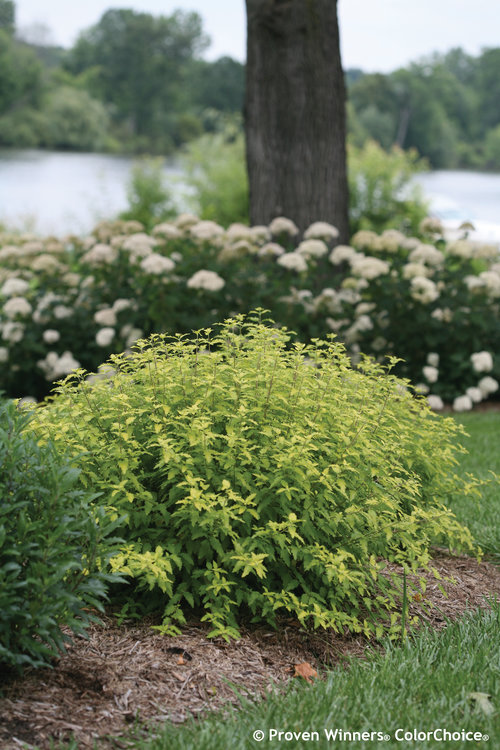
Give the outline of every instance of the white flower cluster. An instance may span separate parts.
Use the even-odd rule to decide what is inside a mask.
[[[293,221],[283,216],[280,216],[273,219],[269,225],[269,230],[273,236],[276,236],[284,234],[294,237],[299,233],[299,229]]]
[[[15,259],[22,255],[18,246],[14,245],[4,245],[0,250],[0,261],[10,261]]]
[[[156,246],[157,240],[154,238],[143,232],[138,232],[128,236],[120,243],[123,250],[128,251],[131,262],[136,262],[140,258],[144,258],[152,253],[152,248]]]
[[[487,295],[492,298],[496,298],[500,297],[500,274],[495,271],[490,269],[489,271],[484,271],[479,274],[479,278],[485,290]]]
[[[425,365],[422,369],[423,374],[428,383],[433,383],[437,382],[439,376],[439,372],[436,366],[429,365]]]
[[[251,234],[254,242],[258,244],[264,243],[270,241],[272,237],[270,230],[267,226],[263,225],[255,225],[250,228]]]
[[[339,236],[339,232],[337,228],[331,224],[323,221],[317,221],[319,222],[314,222],[308,227],[304,233],[304,240],[313,239],[321,239],[327,241],[334,240]]]
[[[470,387],[466,389],[466,395],[469,396],[474,403],[478,403],[482,401],[484,395],[479,387]]]
[[[3,340],[12,343],[18,343],[23,339],[25,331],[25,326],[19,322],[15,321],[7,321],[1,325],[2,336]]]
[[[95,340],[98,346],[103,347],[108,347],[111,343],[115,336],[115,328],[108,326],[100,329],[95,336]]]
[[[328,253],[328,247],[326,243],[319,239],[306,239],[299,244],[296,250],[299,254],[303,255],[306,259],[311,258],[318,258],[322,257]]]
[[[409,261],[411,262],[427,264],[434,267],[441,267],[444,263],[444,256],[442,252],[432,245],[428,244],[420,243],[411,251],[408,257]]]
[[[472,400],[469,395],[465,394],[464,395],[456,397],[453,402],[453,406],[452,407],[454,411],[459,412],[469,411],[473,408],[473,404]]]
[[[374,249],[384,250],[390,253],[397,253],[400,247],[404,245],[406,238],[404,234],[398,230],[392,229],[388,229],[383,231]]]
[[[68,268],[51,255],[47,253],[43,253],[36,256],[31,263],[31,269],[38,272],[53,274],[61,273]]]
[[[255,235],[251,227],[237,222],[229,226],[226,232],[226,239],[231,243],[243,240],[251,244],[251,243],[255,242]],[[266,226],[266,239],[270,239],[270,233]]]
[[[439,321],[439,322],[450,323],[453,319],[453,311],[449,308],[437,308],[431,312],[431,317]]]
[[[80,367],[80,363],[75,359],[70,351],[66,351],[60,356],[55,352],[49,352],[44,359],[38,361],[37,364],[44,373],[47,381],[53,381],[65,376],[74,370]]]
[[[474,255],[474,245],[469,241],[465,239],[461,239],[448,243],[447,247],[447,251],[450,255],[464,259],[471,259]]]
[[[353,258],[362,257],[353,247],[345,245],[337,245],[332,251],[329,256],[329,261],[334,265],[338,265],[346,261],[351,262]]]
[[[12,319],[18,316],[25,317],[32,313],[32,305],[23,297],[11,297],[3,306],[3,311],[8,318]]]
[[[300,304],[307,313],[311,313],[315,311],[314,303],[311,302],[312,294],[311,290],[298,290],[292,286],[290,290],[291,294],[280,298],[280,301],[290,304]]]
[[[94,320],[98,325],[105,326],[115,326],[117,321],[116,311],[112,308],[104,308],[94,313]]]
[[[225,281],[215,272],[203,269],[196,272],[187,282],[187,288],[200,289],[210,291],[218,291],[225,286]]]
[[[140,328],[135,328],[130,324],[125,324],[120,330],[120,335],[125,341],[125,346],[128,350],[131,346],[143,336],[143,332]]]
[[[57,330],[53,329],[47,329],[42,333],[43,341],[48,344],[51,345],[57,342],[60,338],[60,334]]]
[[[440,235],[444,232],[443,227],[441,220],[436,217],[427,216],[421,221],[419,225],[419,229],[420,233],[425,234],[436,234]]]
[[[286,251],[282,246],[277,243],[273,242],[268,242],[259,249],[258,255],[261,257],[277,257],[284,254]]]
[[[157,253],[153,252],[141,260],[140,266],[142,270],[149,274],[156,275],[161,275],[165,273],[168,273],[174,269],[175,265],[174,261]]]
[[[182,237],[182,231],[176,225],[166,222],[156,225],[153,229],[151,234],[155,237],[159,237],[167,239],[177,239]]]
[[[355,316],[358,317],[362,315],[366,315],[372,312],[376,307],[375,303],[362,302],[356,305],[355,312]]]
[[[2,286],[0,290],[0,294],[7,297],[20,295],[20,296],[24,295],[29,288],[29,283],[23,279],[15,277],[6,280]]]
[[[116,248],[114,248],[107,244],[101,243],[96,244],[82,256],[82,262],[92,266],[108,265],[112,265],[118,256],[118,252]]]
[[[487,351],[480,351],[482,352],[473,353],[470,357],[474,371],[479,373],[484,372],[490,372],[493,368],[493,359],[491,353]]]
[[[402,275],[404,279],[411,279],[417,277],[426,277],[432,274],[432,270],[426,267],[423,263],[413,262],[409,262],[404,265],[402,271]]]
[[[434,282],[422,276],[416,276],[411,279],[410,293],[413,299],[428,305],[439,297],[439,290]]]
[[[177,227],[181,230],[185,230],[196,224],[200,221],[199,217],[195,215],[190,213],[184,212],[177,216],[173,223]]]
[[[468,411],[472,409],[474,404],[486,399],[498,390],[499,386],[498,382],[490,376],[485,376],[478,382],[477,387],[470,387],[466,389],[466,393],[454,399],[453,406],[453,410],[459,412]]]
[[[370,230],[360,230],[352,236],[351,241],[352,245],[359,250],[377,250],[379,247],[379,238],[377,234]]]
[[[338,314],[342,312],[342,301],[337,291],[330,288],[324,288],[320,294],[316,296],[313,303],[315,312],[317,312],[323,307],[329,314]]]
[[[373,329],[373,323],[370,317],[365,314],[363,314],[356,318],[350,327],[345,330],[344,334],[345,341],[349,344],[351,344],[359,339],[359,334]]]
[[[206,220],[204,221],[199,221],[191,226],[189,231],[192,238],[200,242],[211,241],[215,241],[221,239],[225,234],[225,229],[213,221]]]
[[[71,287],[78,287],[82,278],[79,273],[69,272],[63,275],[62,279],[64,283]]]
[[[478,387],[485,398],[494,393],[498,390],[499,386],[498,382],[490,376],[485,376],[478,382]]]
[[[427,395],[427,402],[430,408],[436,411],[440,411],[444,408],[444,404],[442,400],[439,396],[433,394]]]
[[[251,255],[257,253],[259,248],[245,240],[239,240],[231,244],[224,245],[220,251],[217,257],[220,262],[234,261],[247,255]]]
[[[277,259],[277,263],[281,266],[289,270],[300,272],[307,271],[308,266],[306,260],[303,255],[302,255],[297,252],[291,252],[280,255]]]
[[[117,298],[112,305],[112,309],[116,315],[117,314],[124,310],[129,309],[136,309],[136,301],[123,298]]]
[[[53,308],[53,313],[55,318],[60,320],[73,316],[73,309],[65,305],[61,304],[57,305]]]
[[[390,266],[388,262],[371,256],[358,256],[351,259],[351,268],[354,275],[368,280],[372,280],[390,272]]]

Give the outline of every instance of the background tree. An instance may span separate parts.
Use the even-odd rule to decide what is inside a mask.
[[[340,57],[337,0],[247,0],[247,79],[245,104],[247,157],[250,193],[250,219],[253,224],[267,223],[276,215],[286,215],[294,220],[303,231],[313,220],[329,221],[337,226],[344,241],[348,238],[348,197],[345,142],[345,89]]]
[[[15,30],[15,6],[13,0],[0,0],[0,29],[6,31],[10,34],[13,34]]]
[[[184,75],[187,65],[205,46],[207,41],[202,31],[201,19],[198,14],[178,11],[167,17],[121,9],[106,11],[97,24],[82,34],[68,57],[67,68],[76,75],[93,66],[96,70],[91,93],[112,105],[117,119],[136,140],[142,138],[149,149],[152,141],[161,150],[170,151],[179,141],[177,130],[180,126],[189,127],[185,120],[185,111],[180,119],[176,116],[185,108],[183,99],[187,96],[184,85]]]
[[[242,112],[243,106],[245,79],[245,66],[241,63],[225,55],[213,62],[209,62],[195,58],[187,71],[187,80],[193,103],[202,115],[205,110],[214,110],[218,112],[229,113]]]

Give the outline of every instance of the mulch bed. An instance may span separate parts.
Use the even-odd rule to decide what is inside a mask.
[[[48,749],[51,741],[67,740],[73,735],[82,750],[92,748],[96,739],[98,748],[125,748],[132,724],[153,726],[158,722],[183,723],[187,718],[239,703],[237,695],[229,683],[251,698],[262,698],[275,686],[284,686],[300,672],[303,664],[309,665],[322,675],[327,667],[345,662],[345,656],[363,656],[369,644],[363,637],[343,636],[327,632],[306,633],[287,620],[277,631],[261,628],[243,629],[241,639],[227,644],[223,639],[208,640],[206,627],[198,623],[188,625],[180,636],[173,638],[159,634],[146,623],[117,625],[113,619],[106,617],[103,623],[89,628],[89,639],[77,638],[53,669],[29,670],[21,677],[0,678],[0,747],[4,750],[18,750],[25,745]],[[446,580],[438,581],[430,574],[426,574],[427,588],[422,603],[416,589],[410,591],[411,605],[410,614],[418,614],[434,628],[444,627],[448,619],[456,619],[467,610],[488,607],[486,595],[500,596],[500,568],[486,562],[479,564],[472,558],[448,555],[440,550],[432,562],[444,579],[452,576],[456,584]],[[449,595],[443,596],[439,583]]]

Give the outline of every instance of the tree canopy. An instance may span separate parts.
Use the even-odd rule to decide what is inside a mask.
[[[500,48],[484,49],[478,57],[472,57],[457,47],[444,54],[433,54],[390,74],[363,74],[350,81],[349,88],[351,126],[358,143],[372,137],[388,149],[394,143],[406,149],[416,148],[421,156],[427,157],[432,167],[445,168],[462,166],[500,168],[500,162],[494,158],[485,145],[494,135],[489,135],[500,123]]]
[[[94,26],[84,31],[70,50],[51,44],[50,29],[40,23],[37,29],[17,29],[14,0],[0,0],[0,146],[66,148],[167,154],[214,127],[213,110],[229,114],[242,111],[245,85],[245,66],[227,56],[211,62],[202,58],[208,41],[199,14],[178,12],[162,16],[126,9],[109,9]],[[500,170],[500,47],[483,49],[476,57],[457,47],[444,54],[432,54],[391,73],[366,73],[358,69],[344,71],[348,97],[348,137],[356,147],[375,139],[386,151],[396,144],[407,150],[414,148],[435,168],[463,167]],[[291,0],[263,3],[289,12]],[[59,120],[71,113],[70,137],[65,123]]]
[[[204,115],[207,109],[228,113],[241,111],[244,85],[244,66],[228,57],[210,63],[201,57],[209,41],[198,14],[176,11],[168,16],[158,16],[127,9],[109,9],[94,26],[81,33],[75,45],[67,51],[15,30],[15,10],[13,2],[0,0],[0,146],[36,146],[61,148],[128,151],[167,154],[208,129],[214,117]]]

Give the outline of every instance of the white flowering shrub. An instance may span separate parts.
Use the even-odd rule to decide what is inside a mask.
[[[338,230],[326,222],[316,221],[301,235],[291,218],[277,217],[267,226],[249,227],[237,222],[225,229],[212,221],[201,221],[193,214],[183,214],[169,222],[161,222],[148,233],[137,221],[102,222],[89,237],[41,238],[0,234],[0,386],[9,396],[46,396],[55,381],[80,366],[95,372],[108,355],[128,350],[139,338],[154,333],[189,333],[241,312],[260,307],[270,310],[274,319],[296,331],[304,342],[333,332],[345,343],[354,364],[364,352],[382,361],[387,354],[401,358],[396,371],[411,380],[432,404],[474,405],[496,393],[500,371],[500,262],[498,247],[471,243],[466,237],[447,244],[435,220],[423,220],[417,237],[390,228],[379,234],[366,228],[355,233],[349,245],[337,245]]]

